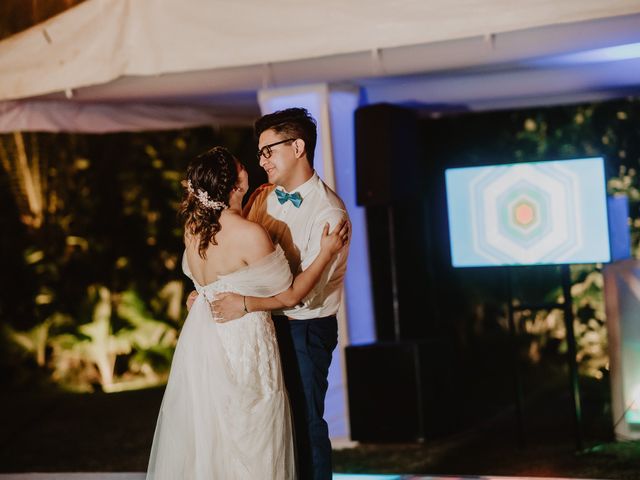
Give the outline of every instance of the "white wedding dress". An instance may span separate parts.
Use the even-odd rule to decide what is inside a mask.
[[[263,297],[272,296],[288,288],[293,278],[282,249],[278,246],[275,251],[255,263],[223,276],[211,284],[202,287],[192,278],[184,255],[183,270],[192,280],[199,294],[184,323],[173,358],[169,379],[160,409],[150,457],[147,480],[176,480],[293,479],[295,475],[293,442],[289,403],[284,385],[274,327],[269,312],[252,312],[239,319],[219,324],[213,320],[207,301],[217,292],[230,291],[245,295]]]

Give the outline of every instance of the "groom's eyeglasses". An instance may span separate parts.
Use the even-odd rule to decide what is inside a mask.
[[[272,147],[281,144],[288,142],[296,141],[296,138],[290,138],[266,145],[259,149],[256,155],[258,162],[260,162],[261,158],[269,159],[272,155]]]

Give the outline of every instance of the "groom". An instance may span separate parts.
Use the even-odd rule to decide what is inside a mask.
[[[328,221],[331,229],[348,216],[343,201],[319,177],[312,167],[317,137],[316,122],[304,108],[291,108],[263,116],[255,122],[255,132],[259,140],[258,161],[267,174],[270,185],[259,190],[253,198],[247,218],[264,226],[274,243],[281,244],[294,275],[308,267],[319,253],[323,227]],[[337,344],[337,323],[336,316],[340,303],[346,267],[348,247],[344,247],[325,270],[319,282],[304,300],[294,308],[273,312],[285,381],[293,410],[299,479],[325,480],[332,478],[331,449],[327,423],[323,418],[325,398],[328,386],[328,373],[333,351]],[[245,305],[251,305],[251,299],[233,294],[221,294],[213,304],[216,315],[226,320],[240,317],[247,312]]]

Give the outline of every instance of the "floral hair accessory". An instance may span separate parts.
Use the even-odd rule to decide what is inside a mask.
[[[192,185],[190,180],[187,180],[186,188],[189,193],[195,196],[198,200],[204,207],[209,208],[215,210],[221,210],[227,208],[227,206],[225,202],[211,200],[207,192],[199,188],[196,193]]]

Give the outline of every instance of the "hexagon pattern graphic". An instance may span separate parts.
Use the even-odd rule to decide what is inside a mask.
[[[516,164],[500,170],[492,170],[480,175],[470,182],[471,215],[474,251],[489,261],[503,264],[559,263],[582,245],[580,210],[580,191],[576,175],[560,165],[528,164]]]
[[[497,202],[502,213],[500,224],[501,231],[507,236],[519,239],[523,246],[529,246],[550,230],[550,223],[541,221],[549,217],[551,209],[550,197],[525,180],[516,184],[506,193],[500,196]]]

